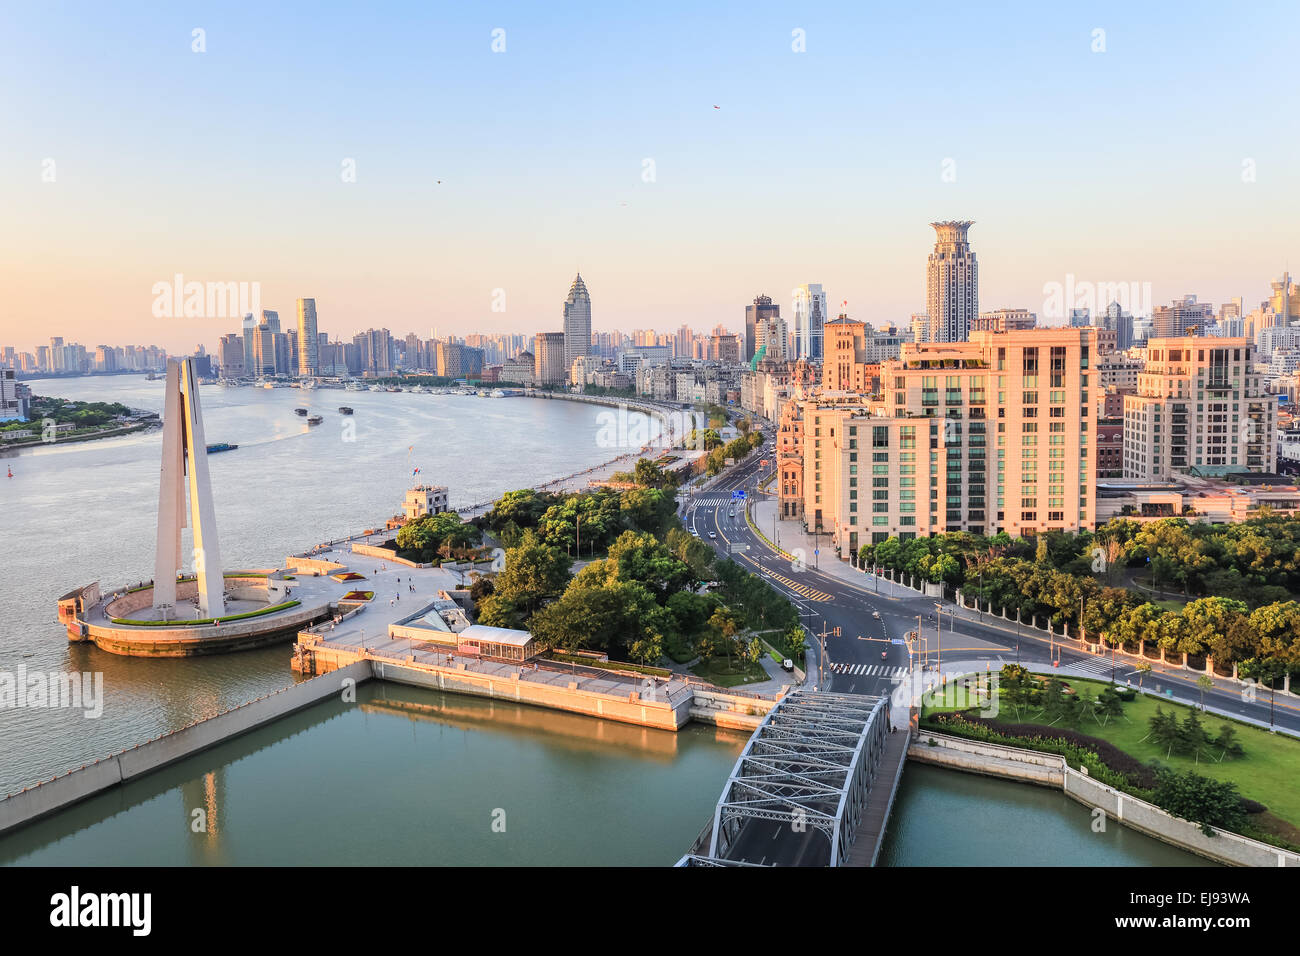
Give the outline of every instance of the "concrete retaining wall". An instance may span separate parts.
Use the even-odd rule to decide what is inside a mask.
[[[431,565],[418,563],[398,557],[391,550],[375,546],[355,543],[350,547],[353,552],[386,561],[390,563],[399,564],[418,569],[430,567]]]
[[[339,692],[343,680],[349,678],[360,683],[372,677],[369,661],[359,661],[328,677],[301,682],[100,760],[11,795],[0,801],[0,833],[19,827],[106,790],[217,745],[293,712],[315,704]]]
[[[776,704],[775,700],[742,696],[707,690],[693,688],[693,700],[689,709],[689,715],[691,719],[729,729],[749,731],[756,730],[763,718]]]
[[[1199,855],[1228,865],[1266,867],[1300,867],[1300,854],[1287,851],[1232,833],[1215,829],[1215,836],[1206,836],[1198,825],[1173,816],[1156,806],[1116,790],[1086,775],[1066,767],[1064,790],[1070,797],[1088,806],[1102,808],[1108,817],[1163,841],[1179,846]]]
[[[346,569],[345,565],[332,561],[294,556],[289,556],[285,561],[285,568],[301,574],[312,573],[319,575],[330,575]]]
[[[88,638],[103,650],[128,656],[165,657],[181,657],[223,652],[262,645],[290,635],[329,612],[329,601],[322,600],[312,604],[304,604],[269,616],[255,617],[220,624],[171,629],[164,627],[134,627],[106,625],[87,625]]]
[[[675,731],[689,719],[689,695],[683,694],[676,706],[665,700],[642,698],[636,693],[619,696],[580,690],[573,686],[558,686],[520,680],[517,675],[503,676],[489,675],[461,669],[405,666],[391,662],[373,661],[373,674],[377,678],[433,689],[545,707],[643,726]]]
[[[1068,796],[1087,806],[1102,809],[1108,817],[1162,841],[1223,864],[1238,866],[1300,866],[1300,855],[1232,833],[1215,829],[1215,836],[1205,836],[1199,825],[1173,816],[1152,804],[1116,790],[1068,766],[1061,756],[951,737],[921,728],[907,752],[910,759],[965,771],[1041,784],[1062,789]]]

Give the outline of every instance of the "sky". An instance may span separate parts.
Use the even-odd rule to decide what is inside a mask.
[[[795,285],[821,282],[833,310],[880,325],[923,310],[932,220],[967,219],[980,267],[980,307],[1044,309],[1047,283],[1146,283],[1155,304],[1189,293],[1215,303],[1240,295],[1251,309],[1287,267],[1299,269],[1295,58],[1300,4],[1121,3],[929,4],[656,2],[651,4],[24,2],[0,0],[0,342],[29,352],[55,334],[85,344],[155,344],[185,352],[238,328],[238,317],[158,315],[156,282],[257,283],[261,306],[293,317],[297,297],[315,297],[321,330],[345,338],[370,326],[426,335],[559,330],[564,296],[579,268],[591,292],[595,329],[742,327],[744,305],[763,292],[788,309]]]

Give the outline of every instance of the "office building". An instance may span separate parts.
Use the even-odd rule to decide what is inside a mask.
[[[576,274],[563,307],[563,324],[564,352],[562,356],[562,369],[569,369],[576,358],[590,354],[591,350],[591,302],[588,290],[580,274]],[[541,352],[538,348],[537,352],[540,358]],[[562,372],[559,381],[563,380]]]

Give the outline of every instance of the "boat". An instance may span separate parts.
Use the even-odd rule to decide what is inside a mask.
[[[338,410],[341,414],[348,415],[353,414],[353,408],[349,406],[340,406]]]
[[[238,449],[239,445],[235,444],[222,442],[206,445],[206,453],[210,454]]]
[[[297,407],[294,409],[294,413],[300,416],[306,416],[308,413],[308,409],[301,407]]]
[[[369,387],[369,391],[374,392],[382,392],[387,391],[381,386],[377,385],[373,385]]]
[[[319,424],[323,422],[323,417],[318,415],[307,418],[308,425],[314,425]]]

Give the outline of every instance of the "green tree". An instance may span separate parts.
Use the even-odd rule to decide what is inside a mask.
[[[1201,824],[1202,832],[1209,836],[1215,836],[1214,827],[1229,830],[1239,830],[1244,820],[1241,798],[1234,783],[1215,781],[1190,771],[1180,773],[1167,769],[1158,771],[1154,799],[1156,804],[1177,817]]]
[[[545,543],[535,533],[527,532],[519,546],[506,552],[504,569],[498,573],[494,581],[495,592],[490,600],[501,603],[501,610],[509,609],[511,613],[530,617],[543,602],[561,593],[569,578],[571,560],[558,549]]]

